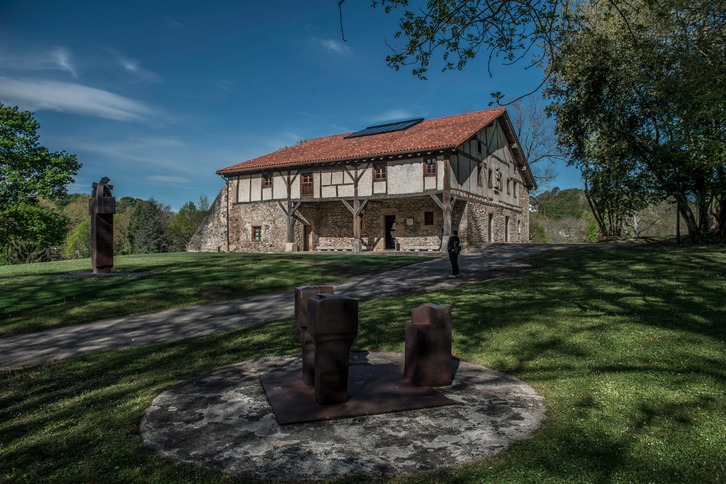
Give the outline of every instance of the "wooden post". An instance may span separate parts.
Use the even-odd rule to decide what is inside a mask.
[[[359,182],[363,175],[365,168],[359,173],[359,169],[358,165],[355,165],[355,174],[351,173],[347,166],[344,169],[346,173],[353,182],[354,186],[354,198],[352,207],[348,206],[347,202],[343,201],[351,212],[353,216],[353,249],[355,253],[361,252],[362,245],[361,240],[362,211],[367,201],[365,201],[361,204],[358,191]]]
[[[443,212],[443,234],[446,239],[452,235],[452,211],[450,187],[450,179],[451,173],[450,160],[446,158],[443,162],[444,173],[443,178],[443,190],[442,194]]]

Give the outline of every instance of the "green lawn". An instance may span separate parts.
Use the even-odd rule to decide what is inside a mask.
[[[216,253],[173,253],[115,257],[114,272],[154,273],[146,276],[89,278],[77,279],[58,277],[71,274],[90,273],[91,265],[90,259],[38,264],[0,266],[0,337],[90,322],[106,318],[151,312],[289,289],[313,281],[320,283],[338,280],[345,276],[386,270],[426,260],[419,256],[390,257],[359,254],[306,254],[272,255]]]
[[[353,350],[403,351],[403,323],[412,308],[425,301],[451,305],[454,321],[454,350],[459,358],[513,374],[531,384],[545,399],[548,419],[532,439],[515,444],[505,455],[430,475],[398,477],[401,482],[629,482],[723,482],[726,478],[726,275],[726,247],[642,247],[621,248],[588,247],[550,253],[530,259],[532,271],[431,294],[361,303],[359,335]],[[0,479],[22,482],[97,482],[101,481],[210,482],[235,479],[207,469],[159,458],[141,444],[137,425],[154,397],[178,380],[236,361],[297,352],[297,332],[291,319],[162,345],[92,354],[27,370],[11,371],[0,375]]]

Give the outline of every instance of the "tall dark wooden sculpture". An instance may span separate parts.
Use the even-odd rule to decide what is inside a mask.
[[[99,183],[94,183],[91,198],[89,202],[89,210],[91,218],[91,253],[93,274],[110,273],[113,266],[113,215],[115,211],[115,199],[112,194],[113,186],[108,184],[109,178],[103,177]]]

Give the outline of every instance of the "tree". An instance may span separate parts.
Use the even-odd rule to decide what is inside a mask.
[[[170,224],[173,213],[169,206],[164,205],[152,198],[152,199],[138,203],[134,207],[129,220],[127,236],[133,253],[149,253],[168,252],[170,247],[170,241],[167,231]]]
[[[414,65],[413,74],[424,80],[430,66],[432,54],[442,50],[443,70],[461,69],[483,50],[488,59],[490,71],[492,58],[502,56],[506,62],[514,63],[531,52],[537,52],[531,62],[535,64],[542,63],[556,43],[560,25],[568,19],[563,13],[567,0],[527,0],[514,2],[506,0],[429,0],[425,7],[415,10],[408,8],[409,0],[374,0],[373,7],[381,6],[386,13],[403,11],[400,15],[399,30],[395,35],[396,40],[404,36],[403,46],[391,47],[392,52],[387,58],[388,65],[397,70],[404,66]]]
[[[11,264],[31,262],[39,262],[58,259],[59,254],[57,249],[61,244],[65,236],[67,227],[67,219],[57,212],[42,207],[35,203],[17,203],[0,211],[0,238],[3,242],[3,253],[5,262]]]
[[[585,4],[572,12],[578,20],[575,28],[563,34],[558,51],[549,61],[551,80],[547,93],[553,98],[559,138],[571,158],[593,182],[590,188],[615,187],[616,191],[603,191],[601,200],[611,199],[622,193],[630,197],[629,203],[620,214],[624,219],[649,202],[648,197],[673,197],[692,237],[696,238],[711,229],[710,211],[722,222],[726,215],[726,141],[724,133],[726,78],[726,21],[724,1],[656,2],[643,1],[623,2],[601,2]],[[719,229],[723,236],[724,228],[722,223]]]
[[[63,252],[63,256],[68,259],[83,258],[87,258],[91,256],[91,222],[90,217],[86,217],[86,219],[78,224],[75,228],[69,231],[64,242]]]
[[[171,250],[178,251],[185,251],[187,245],[206,215],[209,208],[209,203],[206,196],[201,196],[198,207],[194,202],[190,201],[183,205],[172,221],[169,227],[169,236],[171,240]]]
[[[51,152],[46,148],[39,145],[39,136],[37,132],[40,126],[31,112],[21,111],[16,107],[7,107],[0,103],[0,206],[7,207],[31,201],[41,197],[54,200],[67,194],[66,185],[74,181],[73,177],[81,167],[75,156],[64,152]]]
[[[50,255],[48,248],[62,244],[65,228],[65,219],[50,209],[39,204],[40,197],[53,200],[66,195],[66,185],[71,183],[80,166],[75,156],[64,152],[52,152],[39,144],[38,123],[30,112],[20,110],[16,107],[7,107],[0,103],[0,248],[8,261],[38,260]]]
[[[511,117],[517,133],[517,137],[526,156],[534,177],[537,183],[537,194],[545,189],[557,176],[554,164],[556,160],[562,158],[552,121],[548,117],[542,104],[542,99],[537,94],[515,101],[511,106]]]

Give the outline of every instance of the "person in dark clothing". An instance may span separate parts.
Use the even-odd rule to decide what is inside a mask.
[[[460,240],[458,236],[458,231],[454,230],[453,235],[449,238],[447,248],[452,269],[452,273],[448,278],[456,278],[460,277],[458,262],[458,258],[461,248]]]

